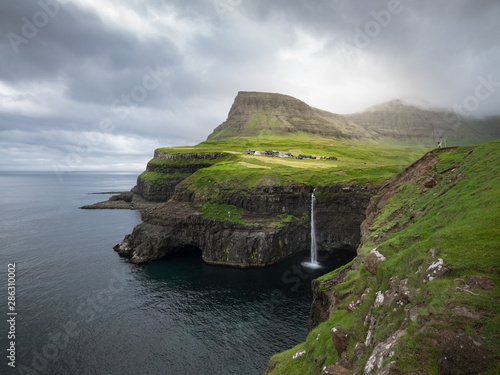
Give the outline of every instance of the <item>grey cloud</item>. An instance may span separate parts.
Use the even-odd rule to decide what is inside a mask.
[[[225,117],[237,92],[241,90],[271,91],[294,95],[307,102],[307,93],[322,85],[325,95],[334,90],[337,82],[329,80],[309,82],[309,69],[316,73],[323,68],[326,78],[332,65],[339,70],[338,76],[347,83],[365,75],[367,67],[359,62],[368,61],[375,77],[368,84],[393,84],[395,93],[425,100],[429,105],[449,108],[473,94],[480,78],[492,75],[495,82],[500,82],[500,54],[498,20],[500,16],[500,2],[489,0],[450,0],[400,1],[398,11],[383,25],[390,0],[317,0],[227,1],[230,6],[223,15],[212,0],[126,1],[127,6],[146,19],[156,12],[172,9],[180,21],[186,22],[192,35],[181,48],[171,35],[144,36],[137,30],[112,24],[91,10],[69,1],[25,44],[20,44],[18,54],[12,48],[8,35],[12,32],[22,36],[23,16],[30,20],[41,8],[38,1],[3,1],[0,6],[0,132],[2,159],[21,166],[16,150],[25,147],[31,153],[57,159],[64,157],[67,147],[77,145],[84,132],[101,132],[113,138],[120,136],[147,140],[158,139],[158,147],[201,142]],[[296,70],[286,71],[294,63],[280,60],[280,50],[294,51],[303,33],[325,44],[314,55],[323,65],[303,66],[299,76],[288,76]],[[40,117],[26,108],[16,111],[6,109],[9,101],[43,103],[49,114]],[[495,86],[496,91],[480,107],[475,115],[500,113],[500,88]],[[29,90],[30,85],[53,86],[62,91],[51,97],[38,97]],[[161,69],[164,75],[157,86],[145,88],[145,79],[152,69]],[[99,151],[102,162],[119,164],[113,152],[104,150]],[[358,31],[371,34],[366,45],[355,45]],[[2,98],[2,83],[21,92]],[[101,130],[98,125],[104,118],[113,121],[113,128]],[[83,162],[94,166],[98,161],[96,155],[87,155]],[[385,99],[377,95],[370,98],[372,106]],[[122,157],[134,164],[135,151]],[[143,155],[150,155],[152,150],[136,151]],[[107,0],[106,4],[117,4],[119,0]]]

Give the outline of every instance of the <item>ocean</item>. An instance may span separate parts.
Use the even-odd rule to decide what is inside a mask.
[[[310,285],[312,279],[349,261],[349,255],[331,256],[323,269],[315,270],[304,269],[301,264],[309,255],[300,256],[268,268],[243,270],[204,264],[198,251],[142,265],[131,265],[118,256],[112,248],[141,221],[139,211],[125,210],[82,210],[78,207],[107,199],[110,195],[95,195],[90,193],[130,190],[135,184],[138,174],[125,172],[67,172],[60,179],[52,172],[0,172],[0,282],[3,286],[0,301],[3,322],[0,326],[1,357],[0,374],[97,374],[102,375],[123,374],[263,374],[271,355],[291,348],[304,340],[307,334],[307,322],[312,296]],[[7,291],[14,291],[10,298]]]

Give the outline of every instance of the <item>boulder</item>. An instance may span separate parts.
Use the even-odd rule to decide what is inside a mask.
[[[371,273],[369,274],[375,275],[377,272],[378,267],[379,263],[380,263],[386,260],[386,258],[375,248],[369,253],[365,259],[365,265],[366,269]]]
[[[447,268],[443,259],[439,258],[430,265],[427,269],[424,276],[424,282],[429,281],[431,281],[437,278],[440,278],[446,275],[450,270]]]
[[[378,343],[375,347],[372,353],[366,363],[364,370],[364,375],[372,374],[377,373],[380,369],[385,358],[393,357],[394,353],[394,350],[400,338],[406,334],[406,330],[398,330],[388,338],[383,341]]]
[[[348,333],[344,330],[340,324],[338,326],[331,329],[332,338],[334,345],[339,357],[340,358],[345,351],[346,351],[348,343]]]
[[[411,288],[408,285],[408,279],[404,279],[403,281],[402,279],[399,285],[399,291],[401,298],[402,301],[406,304],[410,303],[412,299],[413,299],[415,295],[415,291]]]

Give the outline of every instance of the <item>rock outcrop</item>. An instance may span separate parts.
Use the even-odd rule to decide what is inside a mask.
[[[222,196],[223,201],[213,204],[230,205],[243,210],[240,220],[234,220],[229,216],[224,220],[214,218],[203,212],[203,199],[181,185],[176,188],[172,201],[145,210],[142,215],[143,222],[114,249],[121,255],[128,258],[134,263],[141,263],[161,258],[185,249],[199,248],[204,261],[208,263],[245,268],[267,266],[309,249],[310,239],[310,211],[311,187],[303,184],[297,184],[282,186],[257,186],[248,192],[229,191]],[[341,247],[352,248],[358,243],[361,235],[359,227],[372,192],[368,186],[329,186],[316,188],[318,197],[317,206],[319,210],[316,220],[318,227],[326,233],[318,237],[318,243],[321,250],[328,251]],[[336,199],[337,204],[327,208]]]
[[[196,248],[200,249],[203,260],[208,263],[245,268],[265,266],[278,262],[304,250],[300,244],[306,244],[308,235],[306,228],[302,223],[296,221],[280,225],[268,217],[259,217],[248,213],[242,217],[248,219],[249,223],[237,223],[204,217],[201,206],[192,206],[180,201],[173,201],[143,212],[143,218],[144,222],[136,227],[132,233],[114,248],[121,255],[127,257],[134,263],[141,263],[161,258],[182,250]]]

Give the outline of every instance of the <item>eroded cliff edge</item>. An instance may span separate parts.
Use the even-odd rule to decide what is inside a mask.
[[[179,251],[199,249],[203,260],[208,263],[245,268],[267,266],[278,262],[309,249],[310,239],[310,208],[312,187],[302,183],[292,183],[288,185],[258,184],[250,189],[235,190],[231,189],[219,191],[215,200],[188,188],[189,180],[177,185],[170,201],[145,210],[142,214],[143,222],[119,244],[114,248],[120,255],[129,258],[132,263],[141,263],[162,258]],[[316,222],[322,233],[318,236],[318,243],[321,250],[330,251],[340,247],[355,248],[360,240],[360,224],[364,217],[365,210],[374,189],[368,185],[339,184],[337,185],[316,187],[317,209]]]

